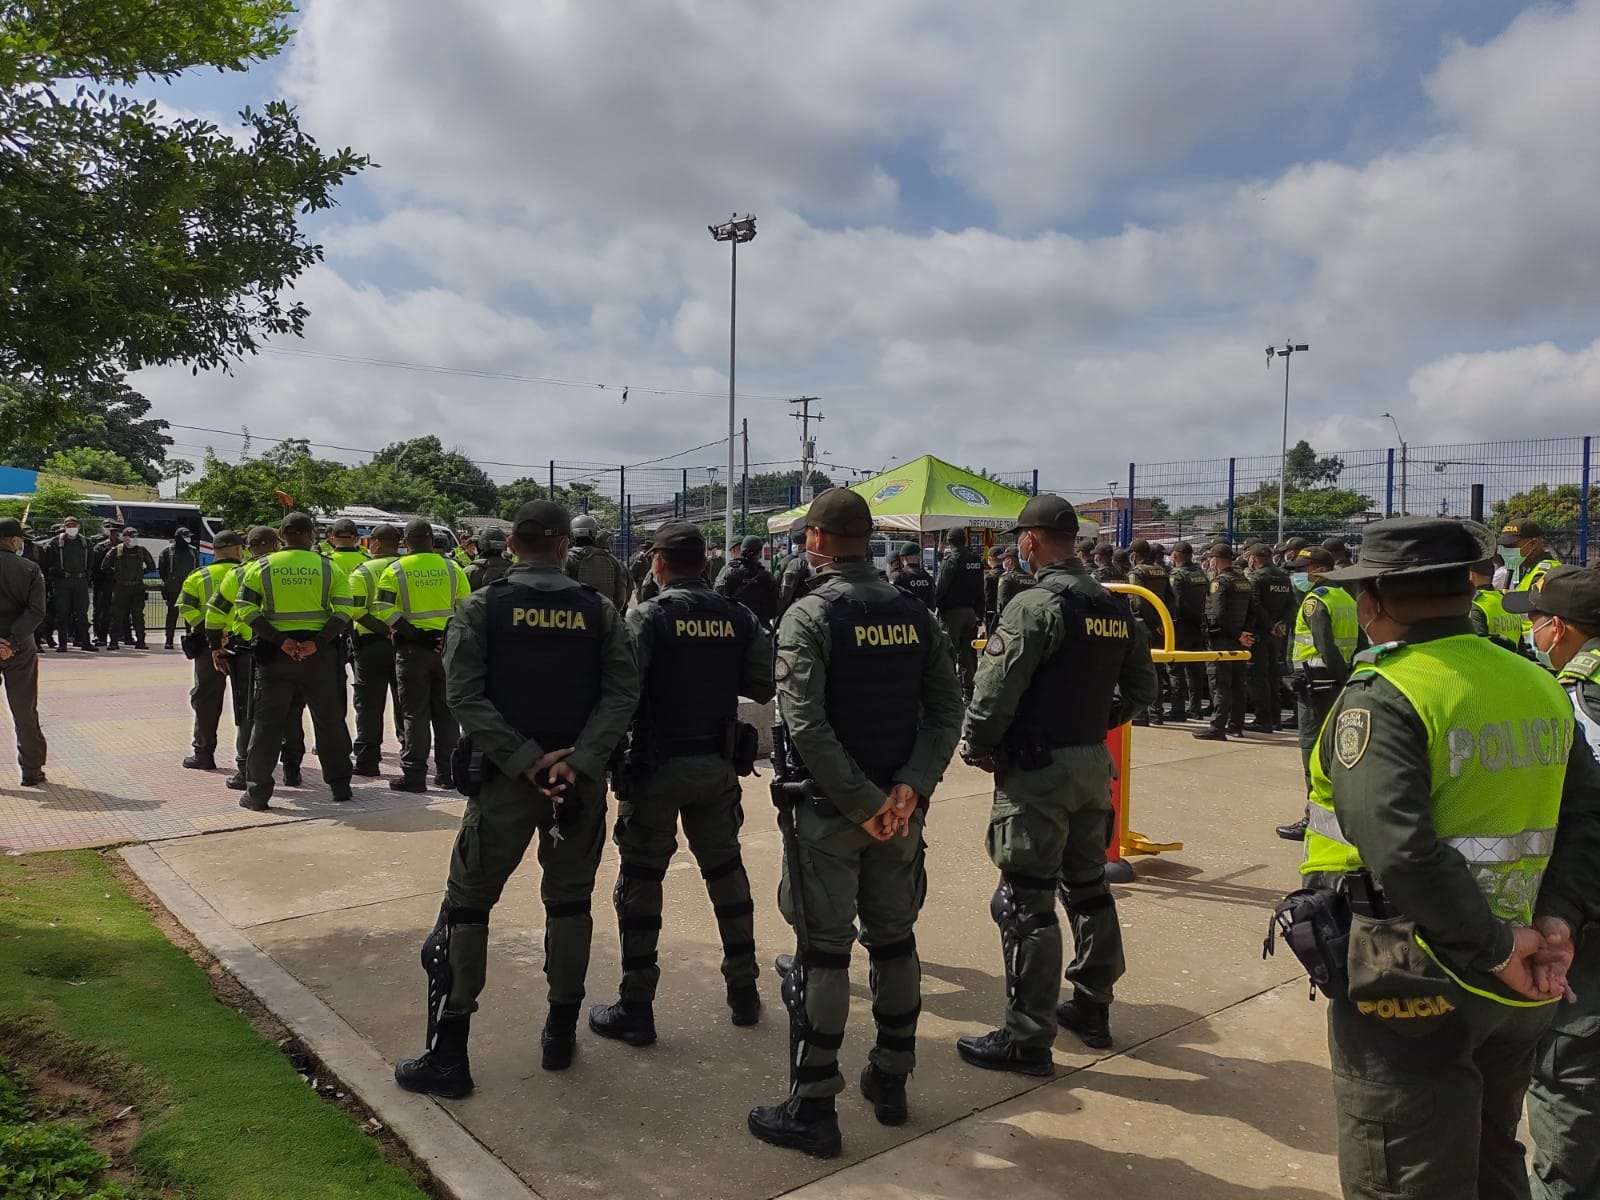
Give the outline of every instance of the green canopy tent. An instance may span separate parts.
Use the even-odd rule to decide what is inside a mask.
[[[852,485],[852,489],[866,499],[877,529],[917,533],[937,532],[954,528],[1006,529],[1013,525],[1030,495],[948,463],[927,454],[884,473]],[[802,529],[809,503],[768,518],[769,533],[789,533]],[[1094,522],[1084,522],[1086,536],[1098,532]]]

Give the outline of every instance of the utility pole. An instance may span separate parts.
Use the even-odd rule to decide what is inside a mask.
[[[748,523],[748,516],[749,442],[748,437],[748,418],[742,418],[742,429],[743,469],[741,489],[741,529]],[[730,545],[733,540],[730,534]]]
[[[1282,347],[1266,347],[1267,363],[1269,371],[1274,355],[1282,357],[1284,362],[1285,380],[1280,459],[1277,518],[1277,541],[1280,546],[1284,542],[1285,528],[1284,516],[1287,442],[1287,425],[1289,406],[1289,376],[1290,356],[1296,352],[1305,352],[1309,350],[1309,344],[1297,344],[1287,340]]]
[[[1408,453],[1408,447],[1395,417],[1390,412],[1384,412],[1381,416],[1390,419],[1394,426],[1400,446],[1400,515],[1408,515],[1407,495]]]
[[[810,436],[810,422],[825,419],[821,413],[811,414],[810,405],[819,402],[819,397],[804,397],[792,398],[788,403],[800,405],[800,411],[789,415],[801,422],[800,487],[800,503],[807,503],[813,498],[810,479],[816,458],[815,440]]]

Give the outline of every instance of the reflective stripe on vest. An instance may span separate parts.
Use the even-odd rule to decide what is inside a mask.
[[[1306,596],[1302,602],[1296,616],[1292,661],[1302,666],[1323,668],[1327,666],[1317,651],[1306,614],[1306,605],[1314,598],[1327,608],[1335,641],[1346,666],[1351,662],[1358,644],[1360,631],[1355,602],[1343,588],[1318,587]]]
[[[275,553],[263,561],[260,573],[262,591],[261,608],[263,615],[275,625],[289,621],[304,621],[325,620],[332,612],[331,596],[333,563],[314,552],[290,550]],[[293,598],[289,603],[305,603],[301,596],[307,589],[298,581],[287,585],[283,582],[275,583],[273,561],[280,554],[302,554],[313,555],[320,568],[320,605],[317,609],[303,608],[278,608],[275,593],[288,591]]]
[[[1553,680],[1532,664],[1507,659],[1498,648],[1473,635],[1459,635],[1363,657],[1357,670],[1380,674],[1411,704],[1428,733],[1434,832],[1463,855],[1492,910],[1501,918],[1531,924],[1533,907],[1553,843],[1566,764],[1574,729],[1566,696],[1555,706]],[[1321,746],[1311,761],[1311,814],[1302,873],[1347,872],[1362,866],[1360,854],[1340,832],[1332,804],[1333,793]],[[1322,730],[1332,760],[1338,760],[1341,713],[1334,713]],[[1492,679],[1493,688],[1478,685]]]

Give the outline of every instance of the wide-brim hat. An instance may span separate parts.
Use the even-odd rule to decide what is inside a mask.
[[[1414,577],[1452,570],[1463,571],[1484,566],[1493,555],[1492,537],[1487,529],[1477,522],[1433,517],[1398,517],[1375,522],[1364,529],[1358,560],[1349,566],[1334,569],[1323,576],[1325,582],[1344,583],[1384,577]]]

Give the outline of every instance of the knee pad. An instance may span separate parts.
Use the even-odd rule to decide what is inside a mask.
[[[1070,916],[1084,916],[1099,910],[1115,907],[1115,901],[1103,873],[1095,879],[1080,883],[1062,882],[1059,886],[1059,897]]]
[[[421,962],[428,984],[427,1047],[432,1048],[443,1009],[454,981],[449,959],[451,932],[455,925],[489,925],[489,910],[453,906],[447,899],[442,902],[436,925],[425,939],[421,949]]]
[[[872,962],[877,963],[914,955],[916,954],[916,942],[914,934],[908,934],[904,939],[885,945],[869,947],[869,956]]]

